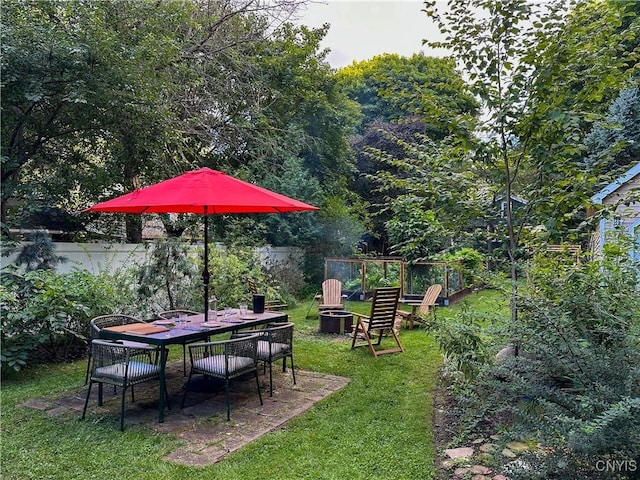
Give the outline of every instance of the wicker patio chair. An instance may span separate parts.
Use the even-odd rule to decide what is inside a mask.
[[[81,419],[85,418],[93,383],[98,383],[98,405],[103,406],[103,383],[121,387],[121,398],[120,431],[124,430],[124,414],[125,396],[127,388],[131,387],[132,402],[135,402],[133,386],[140,383],[153,380],[160,380],[161,370],[159,366],[149,362],[149,353],[144,349],[126,346],[118,343],[99,340],[92,340],[92,355],[93,359],[88,389]],[[167,404],[169,407],[169,400],[167,394]]]
[[[261,406],[263,404],[257,370],[257,344],[260,337],[256,334],[243,336],[222,341],[198,343],[189,345],[189,350],[191,367],[181,406],[183,408],[193,375],[200,374],[209,377],[223,380],[225,385],[227,420],[230,420],[230,380],[254,372]]]
[[[273,364],[282,358],[282,371],[286,372],[286,359],[290,358],[293,381],[294,386],[296,384],[294,363],[293,356],[293,334],[294,324],[290,322],[288,323],[271,323],[262,329],[256,331],[260,337],[257,346],[257,360],[263,362],[264,371],[269,364],[269,386],[270,396],[273,396]],[[233,338],[238,338],[244,336],[255,334],[255,332],[249,333],[241,332],[233,334]]]
[[[99,339],[99,332],[104,328],[108,327],[138,323],[145,323],[145,322],[133,316],[124,314],[108,314],[95,317],[90,321],[90,340]],[[142,342],[124,341],[118,343],[131,347],[139,348],[149,352],[153,352],[156,356],[156,362],[158,357],[158,348]],[[91,343],[89,346],[88,359],[85,380],[85,386],[88,382],[91,368],[92,356]]]

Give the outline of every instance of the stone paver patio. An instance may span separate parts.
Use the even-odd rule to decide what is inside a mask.
[[[283,425],[291,419],[307,410],[317,402],[346,386],[349,380],[341,377],[296,369],[297,385],[293,385],[290,368],[284,374],[280,365],[274,365],[274,396],[269,398],[269,382],[268,373],[260,377],[264,405],[260,406],[254,378],[239,379],[231,383],[231,421],[227,421],[224,389],[216,392],[217,388],[201,383],[201,391],[188,391],[184,409],[180,408],[185,380],[182,371],[182,359],[170,362],[167,366],[167,384],[172,409],[166,411],[164,424],[157,423],[158,413],[157,406],[158,386],[152,382],[135,386],[135,403],[131,403],[131,396],[128,390],[125,407],[125,429],[130,428],[134,425],[160,433],[172,434],[185,441],[181,447],[167,456],[166,460],[187,465],[200,466],[212,464],[257,438]],[[80,418],[86,394],[86,387],[80,387],[75,393],[56,399],[29,399],[22,403],[23,407],[41,410],[64,421],[76,421]],[[104,406],[97,407],[97,385],[94,383],[85,422],[103,421],[112,423],[115,430],[119,429],[120,392],[114,395],[112,386],[104,385]]]

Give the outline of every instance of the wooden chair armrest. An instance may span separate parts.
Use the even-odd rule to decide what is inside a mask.
[[[422,301],[412,300],[408,300],[401,299],[399,302],[404,305],[411,306],[420,306],[422,303]]]

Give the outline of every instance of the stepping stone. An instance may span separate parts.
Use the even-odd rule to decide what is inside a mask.
[[[42,399],[28,399],[18,405],[22,407],[27,407],[39,410],[47,410],[52,408],[55,406],[52,402]]]
[[[477,455],[476,458],[478,461],[484,464],[488,464],[493,461],[493,456],[489,453],[482,452]]]
[[[471,468],[467,467],[460,467],[462,468],[457,468],[454,472],[455,479],[456,478],[462,479],[467,473],[471,471]]]
[[[458,448],[445,450],[445,454],[450,458],[454,459],[455,458],[464,458],[473,456],[474,452],[474,449],[470,447],[460,447]]]
[[[441,463],[441,467],[446,470],[450,470],[455,466],[453,462],[450,460],[445,460]]]
[[[496,445],[492,443],[486,443],[479,447],[480,451],[487,453],[494,451],[496,449]]]
[[[507,458],[515,458],[517,455],[513,452],[507,448],[506,448],[501,451],[502,455]]]
[[[482,465],[473,465],[471,468],[471,472],[475,474],[484,475],[488,475],[492,473],[492,471],[489,467]]]

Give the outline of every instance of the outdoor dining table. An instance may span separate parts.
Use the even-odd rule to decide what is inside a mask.
[[[99,333],[101,339],[120,341],[129,341],[140,342],[160,347],[160,356],[159,360],[161,370],[159,400],[159,423],[164,423],[165,393],[166,387],[165,370],[169,345],[189,343],[200,340],[205,340],[211,336],[230,332],[240,329],[250,328],[273,322],[287,322],[289,317],[286,313],[278,311],[269,311],[258,314],[250,312],[243,318],[238,313],[228,316],[216,316],[211,313],[209,315],[210,321],[204,324],[204,314],[186,316],[179,319],[173,319],[175,326],[170,327],[167,322],[146,323],[123,325],[103,328]]]

